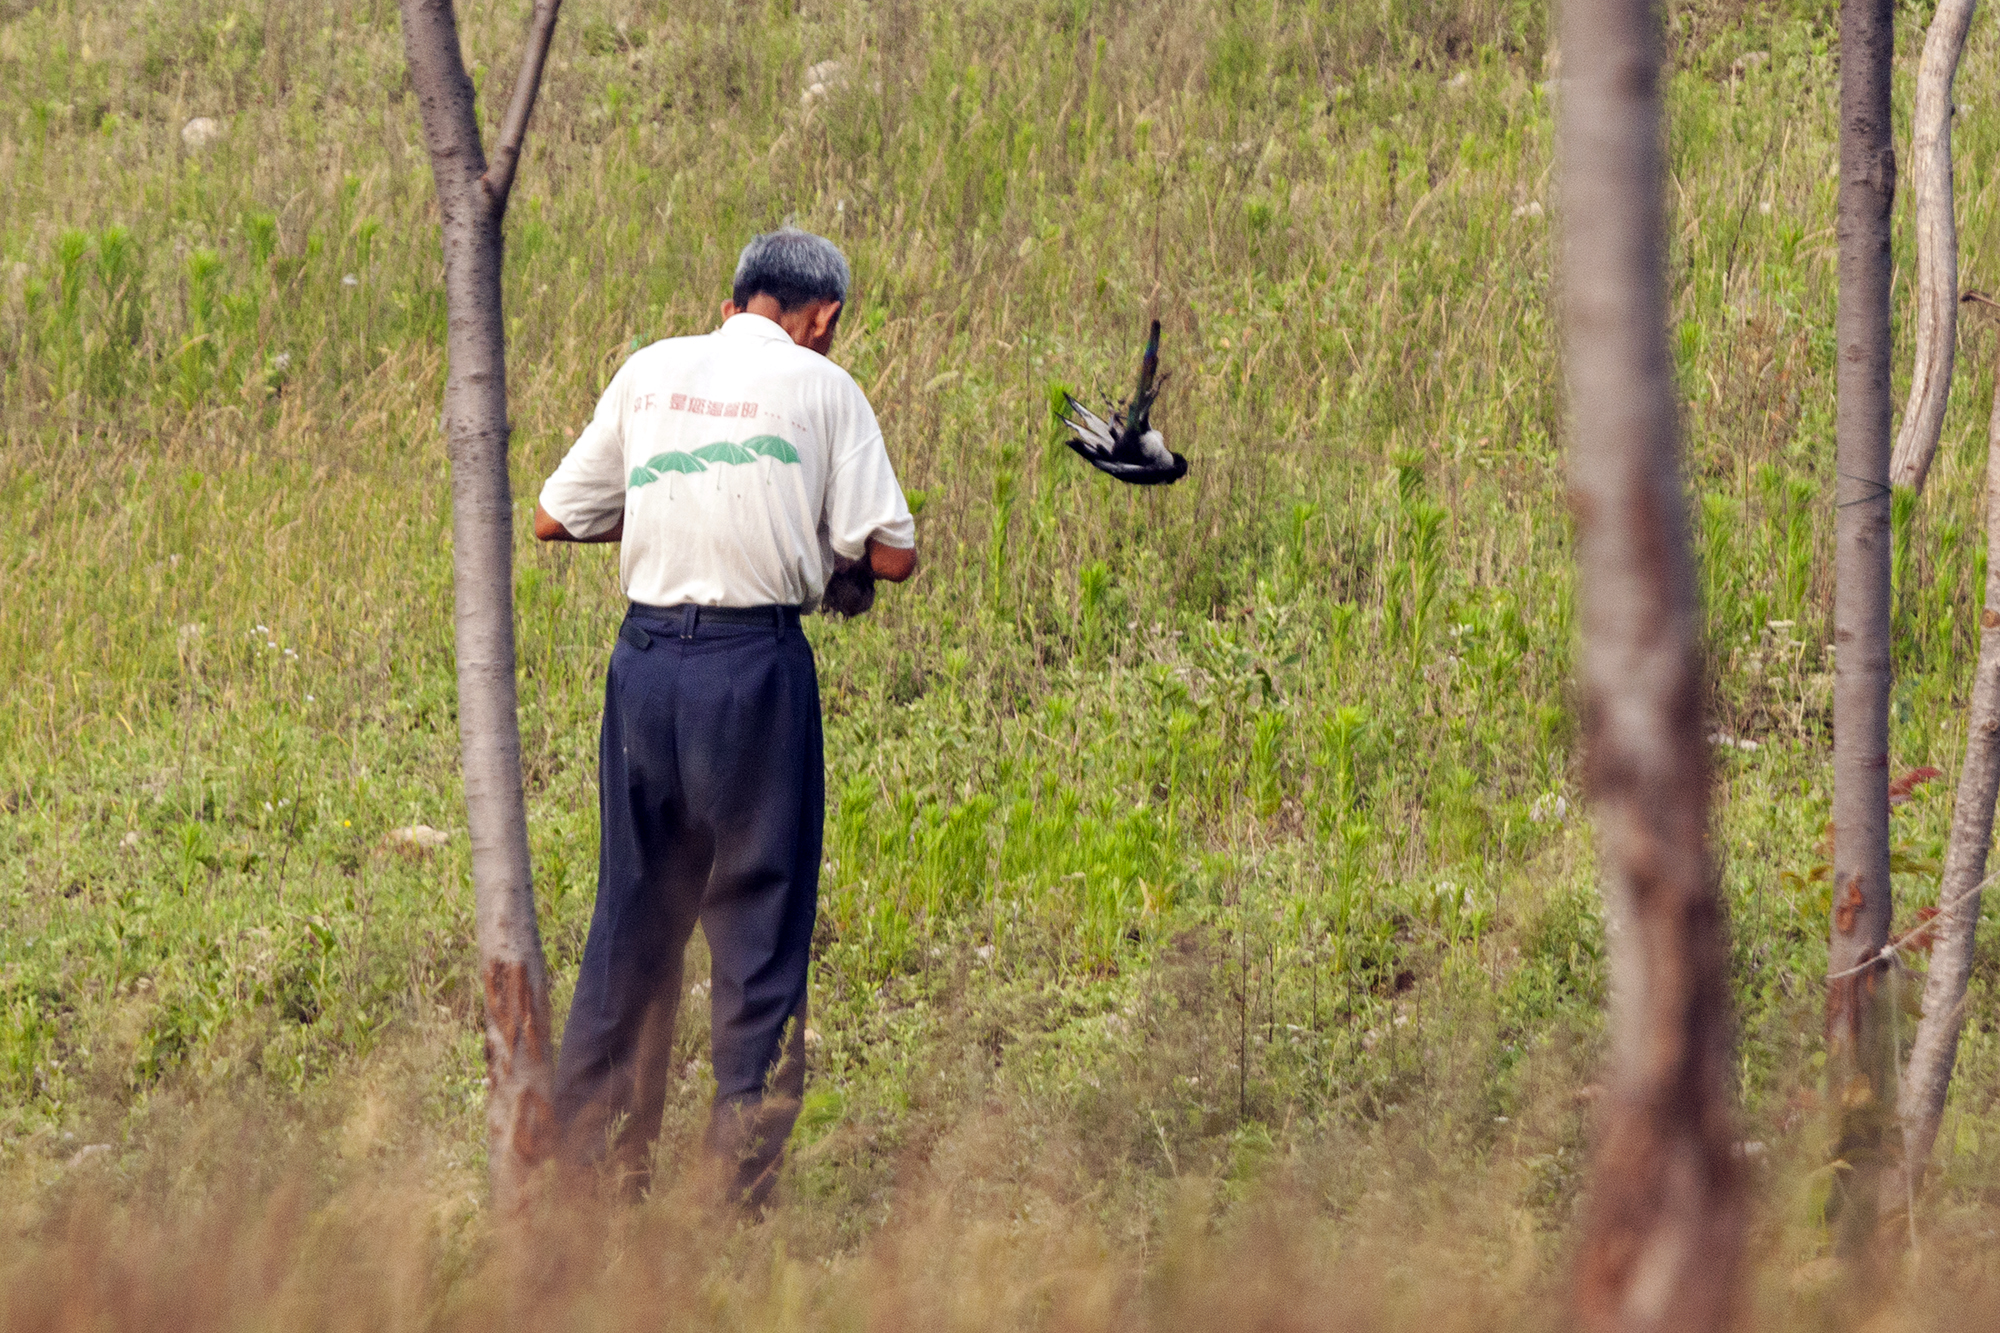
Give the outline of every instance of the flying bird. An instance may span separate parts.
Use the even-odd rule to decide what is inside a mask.
[[[1161,323],[1154,319],[1142,360],[1136,393],[1124,411],[1114,413],[1108,423],[1065,393],[1069,413],[1063,420],[1073,433],[1067,445],[1098,470],[1131,485],[1173,484],[1186,474],[1189,465],[1183,456],[1169,451],[1160,432],[1150,425],[1149,415],[1163,377],[1157,375]]]

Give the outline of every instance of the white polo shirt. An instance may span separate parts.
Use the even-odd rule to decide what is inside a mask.
[[[817,606],[832,566],[831,555],[860,559],[871,537],[888,547],[913,548],[915,527],[871,407],[850,374],[824,357],[794,343],[777,322],[741,312],[710,334],[659,341],[628,358],[600,399],[594,417],[540,492],[540,506],[577,538],[609,531],[623,514],[621,580],[628,599],[650,605]]]

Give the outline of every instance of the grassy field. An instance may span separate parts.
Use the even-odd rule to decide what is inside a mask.
[[[619,601],[613,552],[536,547],[526,510],[622,356],[649,339],[710,328],[740,242],[788,218],[840,240],[859,284],[836,354],[871,394],[918,516],[926,568],[861,622],[816,624],[834,799],[816,945],[812,1088],[775,1215],[727,1236],[688,1221],[676,1192],[521,1256],[486,1218],[470,891],[456,765],[446,465],[438,426],[444,312],[433,193],[389,1],[9,3],[0,22],[0,821],[0,1326],[456,1327],[498,1318],[726,1327],[1547,1326],[1577,1210],[1605,993],[1601,919],[1573,762],[1571,593],[1549,235],[1554,54],[1534,3],[1061,0],[570,1],[514,199],[508,253],[522,715],[538,900],[561,1011],[595,888],[595,720]],[[1760,1192],[1749,1308],[1760,1325],[1820,1320],[1829,1298],[1815,1086],[1827,894],[1811,877],[1829,807],[1835,14],[1831,4],[1671,4],[1671,285],[1715,687],[1720,858],[1734,930],[1744,1121]],[[1974,314],[1930,491],[1898,506],[1894,763],[1956,771],[1984,560],[1978,516],[1994,330]],[[1966,1043],[1898,1320],[1966,1319],[1991,1280],[2000,1146],[1994,950],[1983,940]],[[1062,449],[1051,396],[1123,392],[1149,313],[1165,321],[1163,427],[1194,471],[1161,494],[1117,488]],[[2000,34],[1982,12],[1958,82],[1965,285],[2000,283]],[[1939,780],[1897,812],[1899,923],[1933,898],[1952,785]],[[706,994],[695,986],[663,1155],[692,1153],[706,1105]],[[525,4],[463,5],[467,52],[488,94],[512,78]],[[1900,115],[1928,10],[1900,14]],[[438,850],[394,840],[414,823],[452,835]]]

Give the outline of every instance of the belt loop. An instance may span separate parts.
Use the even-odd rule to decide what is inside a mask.
[[[679,637],[685,640],[693,639],[698,621],[698,608],[693,604],[688,604],[683,607],[681,628]]]

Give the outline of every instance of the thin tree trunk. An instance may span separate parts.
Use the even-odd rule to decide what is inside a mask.
[[[1859,1256],[1873,1239],[1893,1075],[1884,947],[1890,920],[1887,723],[1890,680],[1890,221],[1895,179],[1890,113],[1893,18],[1891,0],[1843,0],[1841,11],[1841,120],[1838,210],[1839,278],[1838,314],[1834,769],[1835,848],[1826,1019],[1827,1092],[1839,1162],[1834,1201],[1839,1251]]]
[[[1921,491],[1941,436],[1954,364],[1958,294],[1958,259],[1951,150],[1952,86],[1977,0],[1940,0],[1927,31],[1918,70],[1914,113],[1911,172],[1915,206],[1917,269],[1915,352],[1911,388],[1891,462],[1891,482]]]
[[[1900,1092],[1899,1111],[1904,1137],[1903,1187],[1919,1181],[1938,1133],[1964,1019],[1963,1011],[2000,784],[2000,380],[1998,376],[1989,425],[1986,510],[1988,567],[1979,656],[1967,721],[1967,739],[1940,888],[1940,911],[1932,927],[1935,940],[1923,995],[1923,1010]]]
[[[1585,1325],[1596,1330],[1708,1330],[1723,1327],[1732,1307],[1744,1219],[1740,1166],[1733,1152],[1731,1031],[1724,918],[1706,844],[1709,780],[1693,563],[1688,546],[1664,290],[1659,19],[1650,0],[1570,0],[1560,10],[1565,80],[1559,104],[1561,266],[1566,362],[1573,439],[1570,468],[1577,537],[1586,785],[1599,829],[1598,856],[1606,894],[1618,923],[1613,942],[1614,1042],[1575,1295]]]
[[[458,706],[485,1009],[490,1177],[496,1205],[510,1212],[523,1201],[530,1174],[553,1148],[551,1019],[546,972],[536,921],[526,831],[516,694],[511,562],[513,512],[508,471],[508,424],[502,303],[502,221],[559,0],[538,0],[521,75],[490,173],[482,148],[472,82],[465,72],[452,0],[400,0],[406,59],[419,104],[441,207],[448,319],[448,370],[443,411],[451,459]]]

